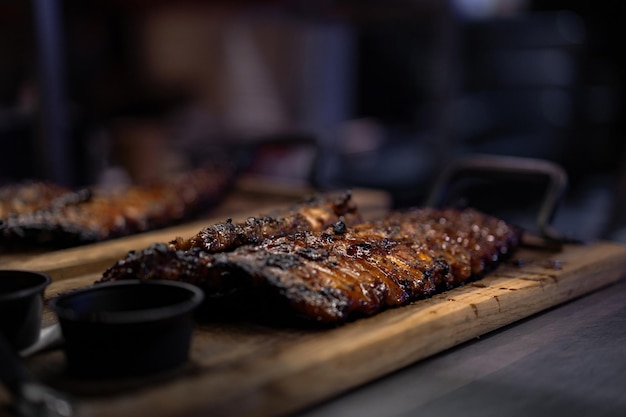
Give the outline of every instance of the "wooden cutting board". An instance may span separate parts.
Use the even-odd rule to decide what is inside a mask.
[[[33,373],[47,383],[75,397],[78,416],[276,416],[295,412],[454,346],[551,307],[583,295],[617,281],[626,274],[626,246],[606,242],[594,242],[583,245],[570,245],[557,252],[535,249],[520,249],[507,263],[480,280],[450,291],[332,329],[303,329],[242,320],[229,323],[205,320],[195,329],[190,362],[177,371],[148,378],[96,382],[72,379],[64,374],[64,358],[61,350],[47,352],[26,360],[26,364]],[[92,273],[53,282],[47,291],[48,297],[71,289],[90,285],[100,274]],[[48,311],[43,319],[46,326],[55,320]],[[0,403],[7,401],[6,393],[0,392]]]

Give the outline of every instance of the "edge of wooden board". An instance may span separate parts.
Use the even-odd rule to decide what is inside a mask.
[[[565,252],[545,255],[521,266],[505,265],[479,281],[432,297],[333,329],[286,342],[280,348],[249,357],[229,366],[208,369],[195,377],[169,383],[124,396],[85,403],[80,415],[88,416],[121,415],[139,415],[149,410],[158,416],[195,415],[230,415],[262,417],[292,413],[325,400],[377,378],[494,330],[616,282],[624,276],[626,269],[626,246],[607,242],[598,242],[583,246],[569,246]]]

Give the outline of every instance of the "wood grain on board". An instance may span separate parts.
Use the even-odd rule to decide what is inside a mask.
[[[74,396],[77,401],[77,416],[187,416],[200,415],[223,416],[276,416],[295,412],[447,349],[544,310],[618,281],[626,273],[626,247],[608,242],[594,242],[583,245],[568,245],[558,252],[526,248],[518,250],[511,260],[480,280],[435,296],[330,329],[293,327],[242,319],[231,321],[203,319],[195,329],[190,362],[182,368],[164,375],[132,380],[98,381],[73,380],[64,373],[64,358],[61,350],[43,353],[25,361],[30,370],[45,382]],[[92,273],[53,282],[47,291],[47,296],[92,284],[99,274]],[[49,325],[55,318],[47,311],[44,322]]]

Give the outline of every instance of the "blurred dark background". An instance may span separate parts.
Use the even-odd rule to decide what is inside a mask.
[[[29,179],[46,179],[73,186],[153,179],[215,159],[233,157],[245,162],[245,170],[282,181],[312,184],[318,188],[367,187],[388,190],[396,207],[421,204],[442,167],[459,156],[476,153],[542,158],[562,165],[571,179],[566,205],[556,219],[557,227],[584,237],[626,240],[626,155],[624,144],[625,49],[621,46],[625,9],[624,2],[502,0],[280,1],[48,0],[0,0],[0,183]],[[523,205],[534,189],[513,184],[479,195],[493,205],[507,201],[524,212],[535,208]]]

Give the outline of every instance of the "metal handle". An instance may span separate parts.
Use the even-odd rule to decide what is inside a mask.
[[[568,176],[562,167],[549,161],[539,159],[505,156],[475,155],[456,160],[447,167],[436,181],[426,201],[426,206],[440,206],[446,201],[451,184],[458,179],[471,177],[494,179],[497,174],[497,179],[524,180],[536,180],[547,182],[547,188],[536,221],[538,231],[543,238],[568,243],[579,242],[575,239],[565,237],[551,227],[551,223],[568,187]]]

